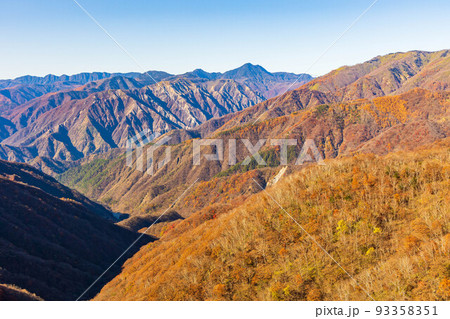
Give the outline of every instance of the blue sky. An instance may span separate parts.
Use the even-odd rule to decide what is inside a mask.
[[[331,43],[351,24],[353,20],[371,4],[373,0],[336,0],[294,1],[288,0],[268,1],[202,0],[166,1],[138,0],[133,1],[117,0],[78,0],[136,59],[147,70],[162,70],[172,73],[181,73],[199,68],[209,71],[223,71],[237,67],[247,62],[261,65],[270,71],[304,72]],[[125,54],[70,0],[0,0],[0,28],[1,36],[0,59],[0,79],[17,77],[22,75],[71,74],[82,72],[100,71],[117,72],[141,71],[137,65]],[[316,64],[308,71],[314,75],[322,75],[335,68],[365,61],[375,56],[393,52],[413,50],[437,50],[450,48],[450,1],[446,0],[381,0]]]

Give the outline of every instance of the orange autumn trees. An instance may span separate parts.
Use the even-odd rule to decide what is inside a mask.
[[[378,125],[384,128],[392,126],[399,123],[405,123],[408,118],[408,112],[406,106],[406,101],[402,100],[400,96],[384,96],[373,99],[372,103],[368,104],[364,107],[374,118]]]
[[[448,300],[450,276],[449,250],[450,182],[450,140],[428,149],[414,152],[394,153],[383,157],[364,155],[327,161],[326,166],[312,166],[288,176],[263,192],[250,196],[243,204],[174,237],[164,235],[160,241],[148,245],[127,262],[121,274],[104,287],[96,299],[101,300],[365,300],[369,298],[361,287],[377,300]],[[316,241],[359,282],[360,288],[318,246]],[[314,238],[315,243],[286,213],[290,215]]]

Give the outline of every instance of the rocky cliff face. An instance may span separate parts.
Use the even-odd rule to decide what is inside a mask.
[[[199,70],[176,76],[164,72],[152,71],[145,73],[85,73],[69,76],[59,76],[49,75],[45,77],[26,76],[11,80],[0,80],[0,156],[4,159],[31,162],[38,157],[50,161],[56,161],[53,166],[65,167],[64,161],[75,161],[90,154],[105,152],[113,148],[124,147],[128,138],[146,130],[153,132],[164,132],[174,129],[192,128],[213,118],[240,111],[263,101],[288,89],[292,89],[312,79],[309,75],[303,74],[299,75],[281,72],[271,73],[260,66],[249,64],[224,73],[210,73]]]
[[[125,147],[128,138],[148,129],[152,132],[165,132],[172,129],[194,127],[212,118],[238,111],[263,101],[262,97],[248,87],[231,80],[195,81],[178,79],[140,88],[124,89],[107,89],[92,93],[85,92],[95,87],[94,84],[84,89],[73,91],[49,94],[31,101],[15,109],[10,115],[10,123],[5,120],[3,126],[3,136],[10,132],[14,133],[2,141],[4,145],[26,149],[33,154],[59,160],[77,160],[89,154],[103,152],[119,147]],[[11,160],[15,153],[5,151]],[[122,79],[122,85],[132,83]],[[16,158],[27,157],[25,151],[23,156],[15,156]]]

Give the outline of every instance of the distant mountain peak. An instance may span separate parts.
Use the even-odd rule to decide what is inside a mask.
[[[255,68],[262,69],[266,71],[263,67],[257,64],[253,64],[249,62],[248,62],[244,64],[239,68]]]
[[[230,78],[247,77],[254,77],[258,75],[267,76],[271,76],[273,75],[261,66],[259,65],[255,65],[251,63],[246,63],[243,65],[235,69],[228,71],[224,73],[224,77]]]
[[[258,64],[254,64],[250,62],[248,62],[244,64],[240,67],[238,68],[261,68],[265,69],[260,65]]]
[[[218,74],[219,73],[210,73],[203,70],[203,69],[198,68],[191,72],[191,73],[201,78],[212,79],[216,78]]]

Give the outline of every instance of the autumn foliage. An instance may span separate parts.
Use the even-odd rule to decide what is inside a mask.
[[[392,153],[386,156],[364,155],[327,161],[326,166],[311,166],[287,177],[265,191],[251,196],[238,207],[186,230],[175,237],[168,236],[146,246],[125,264],[122,274],[105,286],[96,299],[101,300],[368,300],[370,296],[377,300],[448,300],[450,288],[449,233],[450,145],[448,140],[429,149],[413,152]],[[321,248],[327,251],[357,281],[358,286]]]

